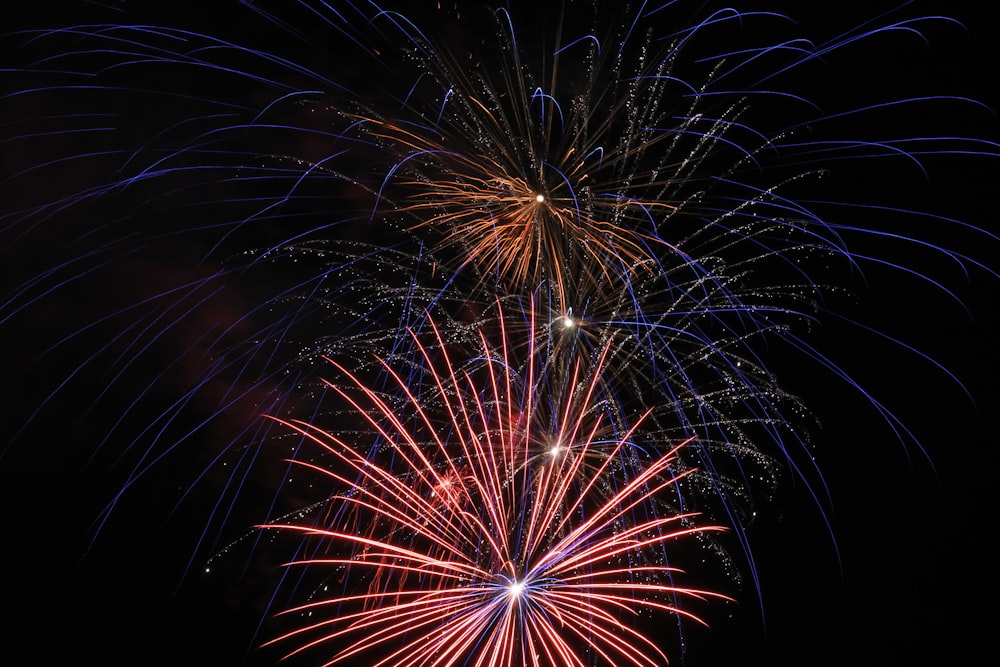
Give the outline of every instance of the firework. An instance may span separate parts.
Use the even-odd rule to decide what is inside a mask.
[[[677,451],[690,444],[683,441],[664,453],[648,454],[634,477],[622,462],[635,456],[644,426],[641,418],[626,432],[608,438],[600,380],[602,362],[584,379],[578,363],[568,378],[548,379],[536,342],[529,340],[527,358],[518,362],[507,339],[491,344],[483,333],[481,352],[466,359],[437,338],[436,356],[418,342],[430,392],[416,396],[409,380],[387,367],[405,401],[393,406],[341,365],[336,368],[343,381],[330,386],[363,417],[375,438],[367,446],[300,422],[285,422],[321,453],[325,465],[301,459],[297,463],[323,475],[340,491],[324,503],[326,518],[318,522],[266,526],[305,535],[316,555],[292,564],[339,570],[341,578],[354,583],[349,592],[311,601],[288,612],[304,616],[303,626],[275,640],[302,644],[292,653],[321,648],[332,665],[365,655],[376,665],[588,665],[593,655],[610,665],[662,665],[668,659],[656,640],[634,624],[645,610],[696,618],[680,600],[723,596],[677,584],[681,571],[667,563],[665,550],[678,539],[719,529],[697,524],[694,514],[664,510],[691,471],[681,471]],[[553,401],[554,414],[541,409],[542,400]]]
[[[14,323],[46,305],[101,293],[87,313],[56,318],[42,357],[70,354],[67,369],[32,410],[32,420],[81,377],[100,387],[87,405],[114,412],[94,454],[118,439],[122,482],[99,517],[98,530],[133,489],[172,459],[194,474],[185,496],[204,484],[214,496],[191,560],[226,545],[235,508],[247,501],[265,526],[302,510],[287,470],[309,470],[334,488],[331,500],[309,507],[312,523],[285,527],[304,536],[302,562],[339,570],[354,591],[310,607],[335,618],[286,637],[304,643],[351,637],[344,661],[370,640],[407,664],[393,646],[415,646],[388,617],[410,618],[430,647],[448,643],[440,664],[472,657],[486,665],[562,659],[587,646],[613,664],[653,664],[664,655],[635,629],[625,648],[608,641],[619,612],[672,608],[679,594],[663,552],[685,530],[729,559],[707,528],[688,526],[695,510],[730,531],[752,580],[756,576],[746,528],[787,467],[820,502],[823,480],[809,447],[811,415],[774,371],[791,354],[859,392],[904,442],[915,441],[893,412],[805,334],[828,313],[828,299],[857,272],[886,266],[947,291],[935,277],[893,258],[898,249],[918,248],[938,263],[994,270],[936,240],[960,234],[995,238],[949,218],[814,196],[832,165],[922,166],[950,155],[997,155],[991,141],[865,129],[844,135],[844,121],[928,105],[975,109],[969,99],[924,97],[818,108],[794,87],[820,63],[871,39],[951,27],[949,19],[890,14],[816,44],[785,32],[786,16],[724,8],[690,18],[677,3],[618,8],[595,2],[521,12],[512,7],[466,14],[444,7],[427,24],[392,5],[309,2],[241,4],[260,40],[174,26],[101,22],[12,35],[21,62],[9,101],[31,158],[5,181],[18,193],[1,218],[8,256],[41,247],[46,261],[3,296],[0,323]],[[559,605],[588,592],[600,601],[583,613]],[[571,636],[552,619],[582,619],[591,625]],[[85,165],[92,182],[49,177]],[[340,382],[321,384],[327,358],[336,359]],[[420,625],[436,610],[455,614],[446,626]],[[623,599],[610,591],[626,583],[649,594]],[[599,553],[638,569],[597,565]],[[496,654],[476,647],[484,636],[496,638]],[[418,653],[411,664],[435,664],[431,653]],[[884,254],[869,252],[872,242],[894,244]]]

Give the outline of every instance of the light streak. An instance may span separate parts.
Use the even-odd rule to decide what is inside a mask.
[[[289,564],[336,571],[355,585],[343,593],[297,606],[284,613],[303,616],[302,626],[272,640],[298,644],[288,655],[320,649],[328,666],[363,657],[372,666],[488,665],[498,667],[563,664],[584,667],[595,654],[612,666],[654,667],[668,662],[659,638],[637,621],[643,611],[701,621],[682,600],[724,599],[725,595],[678,584],[684,573],[667,562],[663,551],[669,543],[722,530],[699,522],[698,515],[672,510],[664,501],[692,471],[676,472],[677,454],[690,440],[650,457],[633,476],[621,463],[643,431],[642,417],[612,442],[602,438],[604,414],[598,409],[601,365],[586,379],[575,370],[562,397],[557,441],[571,443],[543,466],[526,465],[534,450],[536,394],[547,384],[540,380],[540,350],[530,343],[525,359],[498,355],[525,349],[511,341],[492,341],[481,331],[481,350],[451,350],[438,335],[434,347],[417,340],[426,381],[436,387],[436,399],[415,395],[404,377],[386,364],[406,403],[393,407],[346,368],[334,364],[342,380],[329,385],[365,419],[373,438],[392,445],[379,455],[369,456],[370,443],[350,440],[301,421],[278,420],[324,453],[327,463],[297,462],[333,481],[341,490],[328,500],[330,511],[318,522],[269,524],[263,528],[301,534],[317,555]],[[441,502],[442,489],[453,489],[460,478],[463,502]],[[464,363],[466,355],[479,361],[471,367]]]

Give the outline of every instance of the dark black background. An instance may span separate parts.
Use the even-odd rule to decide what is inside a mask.
[[[876,270],[851,306],[851,315],[909,341],[956,372],[974,398],[968,401],[948,378],[918,358],[869,345],[833,321],[814,334],[822,344],[846,351],[839,356],[918,434],[933,465],[917,449],[901,446],[861,399],[826,378],[788,363],[786,384],[815,408],[824,425],[816,435],[817,459],[829,485],[831,534],[803,485],[787,480],[774,507],[751,530],[763,595],[763,620],[753,596],[709,615],[713,629],[689,631],[686,665],[929,665],[966,663],[992,653],[992,637],[1000,617],[1000,596],[993,539],[999,521],[995,477],[1000,461],[995,424],[1000,405],[996,382],[1000,286],[979,271],[967,282],[949,273],[951,286],[967,305],[971,316],[935,291]],[[233,564],[205,577],[200,561],[184,579],[196,502],[167,517],[178,486],[168,467],[148,481],[140,504],[116,515],[91,546],[86,539],[114,476],[99,464],[87,465],[88,452],[100,433],[75,409],[82,401],[71,393],[58,395],[0,460],[4,584],[3,663],[36,665],[85,660],[108,665],[269,665],[276,655],[253,649],[270,573]],[[910,92],[920,85],[977,98],[1000,109],[1000,86],[995,82],[997,10],[966,0],[941,6],[926,2],[926,13],[941,11],[962,21],[967,29],[939,33],[928,47],[884,56],[900,75],[867,84]],[[928,207],[996,231],[997,161],[959,158],[933,173],[933,182],[911,192],[882,170],[841,174],[835,182],[864,198],[885,191],[898,203],[913,196],[915,208]],[[50,385],[41,378],[59,371],[64,358],[35,359],[45,345],[50,318],[71,318],[101,293],[82,293],[3,328],[2,399],[4,433],[16,432]],[[871,66],[864,49],[854,57],[839,55],[826,83],[803,81],[816,95],[861,95],[850,72]],[[790,5],[806,31],[840,19],[848,25],[877,11],[868,4],[828,3],[807,10]],[[972,135],[1000,139],[1000,125],[990,113],[973,113],[950,120]],[[50,7],[23,10],[23,24],[57,25],[86,11]],[[997,266],[997,246],[955,237],[960,249]],[[9,258],[2,282],[5,288],[26,276],[31,259]],[[3,172],[16,171],[18,155],[7,152]],[[900,117],[899,122],[920,124],[921,118]]]

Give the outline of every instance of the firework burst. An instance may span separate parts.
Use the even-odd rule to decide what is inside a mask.
[[[933,259],[997,275],[990,267],[935,240],[959,232],[992,243],[996,238],[949,218],[813,196],[831,165],[904,164],[918,172],[945,156],[998,154],[992,141],[865,130],[846,136],[844,121],[936,105],[976,109],[969,99],[924,96],[820,109],[794,87],[829,58],[869,41],[954,26],[950,19],[891,13],[818,43],[788,35],[783,14],[725,8],[684,14],[681,2],[616,7],[598,2],[463,12],[438,6],[430,22],[394,4],[244,2],[238,8],[254,27],[238,40],[208,30],[116,20],[14,34],[20,66],[9,72],[16,146],[32,156],[3,182],[13,194],[3,213],[3,248],[12,261],[41,246],[44,260],[0,300],[0,324],[12,325],[48,304],[101,293],[84,315],[59,317],[42,357],[70,352],[69,366],[31,410],[33,420],[80,378],[94,379],[88,406],[115,410],[94,451],[125,441],[112,455],[126,473],[98,520],[97,532],[132,490],[172,459],[193,471],[191,487],[216,484],[192,560],[226,545],[235,508],[246,500],[262,525],[300,534],[305,570],[336,570],[350,592],[295,608],[327,616],[277,640],[325,650],[335,664],[372,650],[386,664],[574,664],[653,665],[666,660],[656,642],[622,617],[654,610],[688,616],[679,600],[713,594],[677,586],[667,547],[687,534],[728,562],[715,526],[724,525],[755,582],[747,525],[786,467],[822,505],[822,478],[808,444],[812,417],[774,371],[790,353],[858,391],[904,442],[915,441],[895,414],[804,333],[826,316],[829,296],[870,266],[896,270],[951,295],[941,282],[890,254],[916,247]],[[285,473],[294,467],[334,490],[303,511]],[[328,359],[336,359],[338,380],[320,383]],[[50,177],[86,165],[86,180]],[[941,228],[923,237],[908,224],[915,220]],[[273,521],[300,513],[309,523]]]
[[[635,623],[647,610],[698,619],[681,601],[723,596],[677,584],[681,571],[668,563],[665,551],[674,540],[719,529],[697,524],[695,514],[666,510],[691,471],[682,471],[677,454],[688,442],[646,456],[634,477],[623,461],[639,457],[643,418],[617,437],[607,437],[601,385],[602,362],[584,379],[578,365],[552,389],[533,341],[522,363],[511,357],[512,344],[489,344],[484,334],[480,353],[459,359],[437,338],[438,359],[418,343],[431,392],[415,396],[410,381],[386,366],[405,402],[393,406],[342,366],[336,367],[344,381],[330,386],[364,418],[376,441],[365,445],[299,422],[282,422],[311,443],[328,460],[324,465],[298,460],[343,490],[324,503],[329,513],[320,523],[269,524],[268,528],[303,533],[316,555],[292,564],[337,569],[343,579],[367,586],[367,591],[327,597],[296,607],[288,613],[320,615],[275,641],[301,643],[293,653],[322,648],[333,665],[364,655],[375,665],[589,665],[595,655],[606,665],[662,665],[668,660],[656,640]],[[539,399],[555,401],[555,413],[540,419]]]

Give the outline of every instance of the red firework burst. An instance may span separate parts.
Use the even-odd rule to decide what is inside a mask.
[[[414,337],[431,391],[418,395],[404,376],[384,363],[403,399],[400,406],[339,365],[345,383],[330,386],[361,415],[377,440],[386,443],[375,456],[366,446],[304,422],[282,421],[330,457],[325,464],[297,460],[342,488],[330,501],[332,510],[320,524],[271,524],[265,528],[294,531],[317,543],[316,555],[290,563],[339,571],[349,583],[342,593],[306,603],[288,611],[310,619],[272,642],[298,642],[289,656],[311,649],[326,651],[328,666],[364,656],[372,666],[468,665],[497,667],[562,664],[583,667],[595,659],[612,666],[651,667],[667,663],[666,653],[635,621],[644,612],[676,614],[701,622],[681,601],[725,596],[677,584],[681,571],[666,562],[666,543],[720,528],[697,525],[695,515],[670,510],[662,501],[691,471],[676,471],[677,453],[688,441],[652,457],[636,472],[622,462],[632,451],[644,423],[642,418],[615,436],[599,406],[601,364],[584,378],[579,363],[561,380],[542,379],[544,364],[534,339],[523,362],[514,359],[504,331],[499,346],[489,344],[485,332],[471,364],[456,362],[437,328],[433,347]],[[549,392],[559,408],[555,434],[538,423],[539,390]]]

